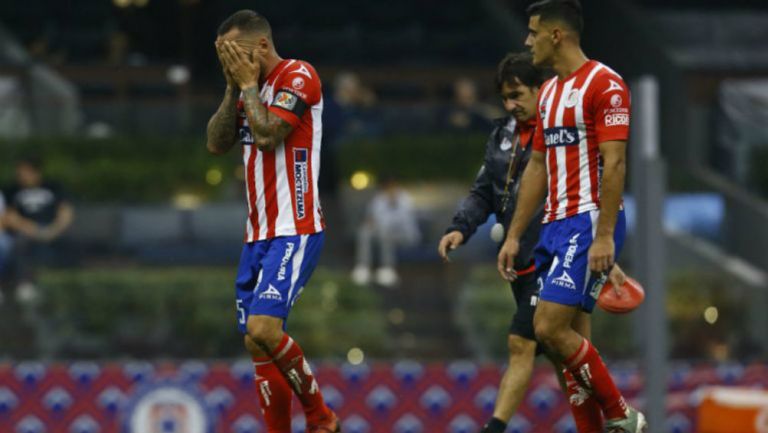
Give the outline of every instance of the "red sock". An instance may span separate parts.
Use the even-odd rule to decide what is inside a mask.
[[[565,361],[565,365],[579,383],[594,395],[607,419],[626,418],[626,403],[614,383],[607,368],[594,347],[587,339],[583,339],[581,346],[574,354]]]
[[[579,384],[574,378],[570,371],[564,368],[563,372],[566,382],[567,390],[567,394],[571,411],[577,428],[578,433],[602,433],[603,429],[603,421],[601,408],[595,397]]]
[[[274,363],[291,386],[302,404],[308,424],[314,424],[324,420],[329,415],[330,411],[325,404],[317,383],[299,345],[285,333],[280,343],[271,355]]]
[[[259,358],[253,357],[253,361],[255,370],[255,382],[263,415],[265,420],[267,433],[285,433],[291,431],[291,416],[292,394],[290,386],[278,368],[274,363],[271,358],[267,357]]]

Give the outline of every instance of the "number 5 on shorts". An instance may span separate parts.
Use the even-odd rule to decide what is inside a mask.
[[[242,304],[243,300],[239,299],[236,302],[236,306],[238,313],[238,321],[241,325],[246,323],[246,317],[245,308],[243,308]]]

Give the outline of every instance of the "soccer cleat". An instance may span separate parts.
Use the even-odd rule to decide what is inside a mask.
[[[622,419],[610,420],[606,421],[604,433],[643,433],[647,432],[648,426],[644,415],[640,412],[628,406],[627,411],[627,417]]]
[[[306,433],[341,433],[341,424],[337,416],[333,411],[329,409],[329,414],[324,420],[317,424],[307,425]]]

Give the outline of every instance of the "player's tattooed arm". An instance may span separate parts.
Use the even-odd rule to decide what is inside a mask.
[[[235,87],[228,86],[224,97],[218,109],[210,119],[207,126],[207,149],[214,154],[221,154],[225,153],[238,141],[236,124],[237,120],[237,111],[238,89]]]
[[[255,142],[259,149],[265,151],[271,151],[281,144],[286,136],[292,131],[293,126],[281,118],[271,113],[261,102],[259,95],[259,90],[257,86],[254,86],[243,89],[244,108],[249,122],[249,125],[255,137]]]

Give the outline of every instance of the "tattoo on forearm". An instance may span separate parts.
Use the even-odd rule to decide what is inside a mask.
[[[292,129],[291,125],[279,117],[270,114],[267,108],[261,102],[259,95],[259,91],[257,87],[252,87],[247,89],[243,90],[244,107],[249,121],[249,125],[252,131],[256,135],[269,139],[272,150]]]
[[[236,126],[237,112],[237,97],[236,92],[228,90],[223,100],[215,114],[211,118],[208,124],[207,133],[208,148],[212,151],[219,152],[225,152],[233,146],[236,140],[237,134]]]

